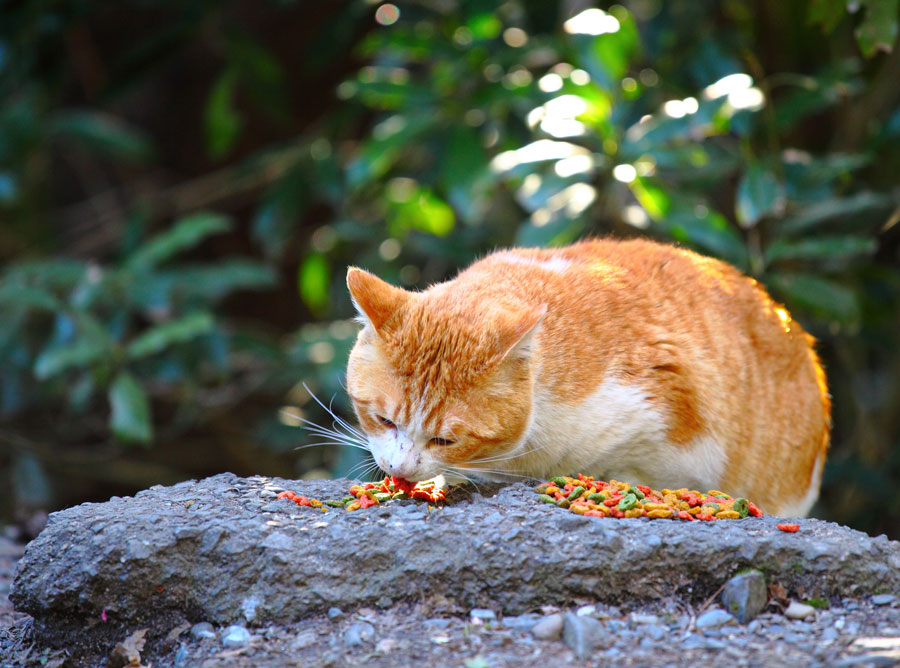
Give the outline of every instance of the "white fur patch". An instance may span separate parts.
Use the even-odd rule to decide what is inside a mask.
[[[792,504],[789,504],[777,510],[777,514],[783,517],[806,517],[819,496],[819,490],[824,463],[824,453],[820,453],[816,460],[809,488],[803,498]]]
[[[572,265],[571,261],[564,258],[554,257],[547,260],[539,260],[532,258],[524,257],[511,253],[506,253],[495,256],[500,260],[512,264],[526,265],[557,273],[563,273]]]
[[[526,472],[541,478],[548,471],[573,473],[580,472],[602,479],[614,478],[656,487],[687,486],[709,489],[718,484],[725,467],[725,455],[722,447],[710,437],[700,437],[687,447],[670,443],[667,437],[667,424],[662,415],[639,388],[624,384],[614,379],[607,379],[587,399],[577,406],[562,404],[543,393],[536,392],[533,421],[520,462]]]

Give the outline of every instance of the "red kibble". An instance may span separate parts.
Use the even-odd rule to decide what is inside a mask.
[[[360,508],[365,509],[374,505],[378,505],[378,501],[368,495],[361,495],[359,498]]]
[[[396,491],[402,491],[408,494],[411,493],[415,486],[415,483],[401,478],[396,477],[392,477],[391,480],[394,487]]]
[[[699,497],[691,493],[686,494],[682,495],[682,500],[688,503],[691,507],[695,507],[701,505],[701,501],[700,501]]]
[[[611,511],[611,515],[616,518],[620,519],[625,517],[625,513],[623,511],[616,509],[618,508],[613,508]]]
[[[795,533],[799,531],[799,524],[777,524],[777,528],[782,531],[791,533]]]
[[[303,496],[296,496],[292,499],[297,505],[304,506],[310,506],[311,504],[308,498]]]
[[[611,498],[604,500],[602,503],[607,506],[610,507],[617,505],[621,497],[611,497]]]
[[[695,516],[697,520],[706,521],[713,521],[717,519],[714,515],[707,513],[699,513]]]
[[[640,490],[645,496],[647,496],[651,495],[652,490],[648,486],[642,485],[636,485],[636,488]]]
[[[277,499],[281,499],[286,498],[293,500],[295,496],[294,492],[290,490],[287,490],[282,492],[277,495]]]
[[[695,519],[694,518],[689,512],[685,511],[679,511],[677,517],[683,520],[693,521]]]
[[[764,514],[756,505],[751,502],[748,502],[749,514],[754,517],[762,517]]]

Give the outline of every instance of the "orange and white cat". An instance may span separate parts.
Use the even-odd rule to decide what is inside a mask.
[[[496,480],[582,473],[602,479],[616,478],[657,488],[719,489],[749,498],[769,513],[788,516],[806,516],[817,497],[829,438],[830,406],[824,376],[809,335],[756,283],[727,264],[678,248],[642,240],[593,240],[554,250],[514,249],[492,253],[452,279],[421,292],[407,292],[355,267],[348,270],[347,285],[364,324],[348,361],[347,388],[375,461],[388,474],[415,480],[446,476]]]

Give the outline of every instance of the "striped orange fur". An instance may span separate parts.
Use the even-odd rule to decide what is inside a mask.
[[[756,283],[725,263],[674,247],[642,240],[593,240],[554,250],[514,249],[492,253],[448,281],[419,292],[405,292],[356,267],[348,269],[347,284],[364,324],[348,362],[348,391],[376,462],[389,474],[420,480],[443,474],[482,479],[508,479],[582,473],[603,479],[613,477],[655,487],[720,489],[750,498],[769,513],[805,516],[816,499],[829,436],[830,406],[823,372],[808,334]]]

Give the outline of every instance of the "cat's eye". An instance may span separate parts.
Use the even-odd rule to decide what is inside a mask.
[[[390,428],[396,428],[396,425],[390,420],[385,417],[380,415],[375,415],[376,419],[384,426]]]
[[[434,445],[441,446],[452,445],[457,441],[442,438],[438,437],[435,437],[429,440],[429,444]]]

